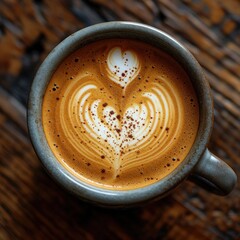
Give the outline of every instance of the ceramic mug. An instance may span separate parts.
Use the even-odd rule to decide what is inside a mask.
[[[210,137],[213,124],[213,107],[211,93],[209,85],[204,76],[202,69],[191,53],[173,38],[167,34],[153,27],[137,23],[127,22],[108,22],[91,26],[83,29],[73,34],[64,40],[57,46],[52,51],[41,65],[33,81],[29,97],[28,116],[28,121],[29,133],[35,150],[39,158],[48,172],[62,186],[82,199],[99,205],[117,207],[123,207],[137,205],[162,198],[186,179],[192,180],[207,189],[219,195],[226,195],[232,191],[237,181],[237,177],[233,170],[225,163],[208,151],[207,146]],[[78,179],[66,170],[58,161],[54,156],[49,147],[44,134],[42,123],[42,103],[45,90],[52,75],[61,62],[70,54],[85,44],[106,38],[129,38],[143,41],[163,50],[173,57],[183,68],[190,78],[197,94],[199,105],[200,117],[198,133],[189,153],[179,166],[168,175],[160,181],[142,188],[132,190],[122,191],[108,190],[95,187],[85,183]]]

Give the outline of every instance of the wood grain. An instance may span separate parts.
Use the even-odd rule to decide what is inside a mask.
[[[213,240],[240,240],[240,188],[238,184],[234,191],[227,197],[219,197],[205,191],[189,182],[185,182],[174,193],[159,201],[141,208],[136,208],[124,210],[114,210],[98,208],[83,202],[77,199],[58,186],[44,171],[32,148],[27,132],[26,119],[27,98],[31,83],[38,66],[56,44],[74,31],[95,23],[114,20],[122,20],[146,23],[165,31],[175,37],[192,52],[204,69],[205,74],[211,86],[215,105],[215,122],[212,136],[209,146],[211,151],[226,161],[239,175],[240,171],[240,33],[240,2],[236,0],[223,1],[219,0],[172,1],[162,0],[123,0],[68,0],[34,0],[1,0],[0,5],[0,191],[0,240],[26,239],[126,239]]]

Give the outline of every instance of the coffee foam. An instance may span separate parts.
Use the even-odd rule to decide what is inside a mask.
[[[45,133],[49,144],[56,157],[68,170],[81,179],[96,186],[120,190],[136,188],[148,185],[161,179],[174,170],[185,157],[190,149],[195,138],[198,127],[198,108],[196,96],[187,75],[174,60],[160,51],[143,43],[131,40],[105,40],[91,44],[77,51],[66,59],[57,70],[50,81],[43,103],[43,120]]]

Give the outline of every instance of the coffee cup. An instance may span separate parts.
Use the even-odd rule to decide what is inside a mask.
[[[226,195],[232,191],[237,181],[236,174],[226,163],[210,153],[207,147],[213,124],[213,107],[210,87],[204,76],[202,69],[191,53],[173,38],[167,34],[150,26],[129,22],[109,22],[91,26],[74,33],[57,45],[41,65],[33,81],[29,97],[28,116],[29,133],[36,153],[49,174],[63,187],[82,199],[102,206],[121,207],[135,206],[162,198],[186,179],[190,180],[219,195]]]

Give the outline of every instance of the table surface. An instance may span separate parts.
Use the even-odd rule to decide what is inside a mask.
[[[32,79],[38,67],[52,48],[68,35],[77,30],[95,23],[114,20],[125,20],[146,23],[167,32],[177,39],[191,51],[201,64],[212,89],[215,106],[215,122],[212,136],[209,145],[211,151],[226,161],[236,172],[240,173],[240,39],[240,2],[236,0],[223,1],[219,0],[172,1],[162,0],[123,1],[119,0],[59,0],[20,0],[1,0],[0,5],[0,236],[0,240],[17,239],[128,239],[162,239],[187,240],[222,239],[227,240],[240,239],[240,188],[238,184],[234,191],[226,197],[220,197],[209,193],[188,181],[184,182],[179,188],[166,198],[143,207],[124,210],[114,210],[99,208],[83,202],[71,195],[61,188],[46,174],[34,152],[29,140],[26,123],[26,114],[27,98]]]

